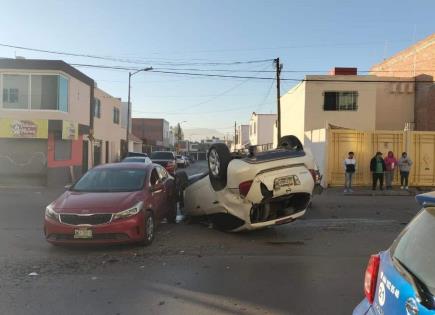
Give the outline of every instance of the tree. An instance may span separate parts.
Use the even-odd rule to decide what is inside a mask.
[[[176,127],[175,126],[174,130],[175,128],[174,133],[176,141],[179,141],[184,140],[184,134],[180,124],[179,122]]]

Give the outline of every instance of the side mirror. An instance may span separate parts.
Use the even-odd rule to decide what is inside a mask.
[[[72,186],[72,184],[68,184],[63,187],[67,190],[69,190]]]

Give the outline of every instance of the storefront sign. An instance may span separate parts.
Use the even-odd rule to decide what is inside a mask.
[[[20,119],[4,118],[0,118],[0,138],[31,138],[48,139],[48,120],[28,120]]]
[[[63,121],[62,135],[62,139],[67,140],[76,140],[78,137],[78,126],[76,123],[68,121]]]

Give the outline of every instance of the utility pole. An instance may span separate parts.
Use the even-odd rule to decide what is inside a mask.
[[[238,141],[237,132],[237,123],[235,120],[234,125],[234,150],[236,146],[236,145]]]
[[[281,137],[281,112],[280,93],[280,76],[282,68],[283,65],[280,63],[280,59],[276,58],[274,61],[276,69],[276,78],[277,98],[277,134],[278,140],[277,142],[278,144]]]
[[[128,88],[128,92],[127,115],[127,121],[126,140],[126,149],[125,153],[126,155],[128,151],[129,135],[130,126],[131,110],[131,95],[130,97],[131,91],[131,77],[136,74],[143,71],[150,71],[154,69],[151,67],[146,67],[148,68],[141,69],[134,72],[129,72]]]

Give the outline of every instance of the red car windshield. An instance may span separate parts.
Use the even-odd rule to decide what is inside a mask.
[[[146,170],[142,169],[94,169],[85,174],[71,189],[72,191],[87,192],[125,192],[143,190],[144,185]]]

